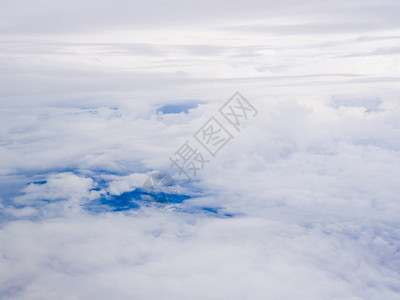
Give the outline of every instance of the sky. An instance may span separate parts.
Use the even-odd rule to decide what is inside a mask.
[[[400,3],[394,0],[272,1],[130,1],[0,0],[0,299],[347,299],[400,299],[400,294],[400,83]],[[190,180],[172,161],[191,150],[199,171],[187,170]],[[205,146],[206,128],[218,128],[225,139],[214,139],[212,149]],[[160,174],[169,179],[156,184]]]

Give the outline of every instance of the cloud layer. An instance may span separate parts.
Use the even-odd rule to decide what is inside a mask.
[[[0,299],[398,299],[400,294],[400,212],[398,179],[400,175],[399,28],[397,1],[329,2],[303,1],[301,5],[292,1],[209,2],[165,1],[86,1],[78,3],[71,1],[39,1],[40,5],[17,0],[0,3],[0,256]],[[150,172],[168,171],[177,183],[179,199],[172,205],[151,205],[143,196],[143,185]],[[213,158],[192,136],[212,117],[217,118],[234,137]],[[238,89],[258,111],[258,115],[244,122],[240,132],[220,116],[218,110]],[[186,181],[169,159],[187,140],[209,161],[191,182]]]

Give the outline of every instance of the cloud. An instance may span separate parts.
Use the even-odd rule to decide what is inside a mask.
[[[220,26],[230,22],[234,23],[265,20],[277,21],[275,32],[285,30],[279,26],[282,21],[312,21],[313,25],[309,26],[305,24],[298,27],[290,27],[291,32],[305,31],[319,32],[323,31],[327,32],[349,30],[372,30],[384,28],[395,28],[399,25],[397,16],[399,8],[398,3],[390,0],[380,1],[373,0],[358,2],[336,1],[328,4],[313,0],[304,1],[300,7],[294,0],[277,1],[249,1],[245,3],[241,1],[206,1],[200,2],[176,0],[168,3],[164,1],[150,1],[146,2],[121,0],[116,4],[112,1],[107,0],[97,1],[87,0],[83,2],[71,1],[58,1],[57,4],[50,1],[41,1],[40,5],[31,5],[23,1],[3,2],[1,7],[2,15],[1,33],[7,35],[35,35],[42,34],[55,36],[59,34],[92,33],[109,30],[157,28],[187,26]],[[327,21],[333,21],[332,25],[321,24],[320,20]]]
[[[89,192],[93,185],[91,178],[83,178],[71,173],[59,173],[48,177],[45,181],[28,185],[23,191],[24,195],[15,198],[14,201],[18,204],[32,204],[37,201],[46,200],[50,201],[59,200],[78,200],[82,197],[86,197],[90,198]]]
[[[58,294],[67,297],[107,299],[112,295],[121,299],[144,297],[185,299],[189,297],[208,298],[243,298],[258,299],[260,295],[277,299],[302,298],[356,298],[377,299],[383,295],[389,300],[398,297],[400,237],[396,229],[399,215],[397,185],[399,165],[397,127],[393,121],[399,113],[399,105],[383,98],[378,102],[379,110],[366,111],[369,101],[354,100],[334,102],[282,100],[269,102],[253,101],[259,113],[218,155],[200,174],[195,182],[186,186],[176,171],[173,175],[185,190],[200,191],[194,198],[188,199],[174,209],[144,206],[122,212],[88,211],[83,206],[104,194],[120,195],[141,186],[145,174],[102,173],[86,166],[77,174],[68,172],[49,174],[28,185],[13,200],[17,207],[4,202],[2,212],[13,218],[2,226],[0,237],[2,270],[14,270],[1,275],[2,299],[51,298]],[[168,139],[182,135],[190,136],[190,129],[196,129],[217,104],[201,105],[187,114],[189,129],[178,126],[168,132]],[[96,123],[102,110],[106,129],[113,126],[114,118],[110,118],[111,110],[103,108],[92,114],[74,109],[74,116]],[[143,135],[150,138],[156,118],[141,119],[142,129],[151,128]],[[218,218],[219,214],[201,213],[202,208],[210,210],[217,209],[233,217]],[[168,156],[156,151],[159,160],[168,160]],[[180,145],[175,140],[168,149],[172,151]],[[31,147],[37,143],[47,148],[39,139],[33,139]],[[170,123],[181,114],[169,114]],[[126,139],[133,131],[124,131],[120,132]],[[60,141],[70,138],[65,134],[57,136]],[[61,113],[57,118],[69,118],[69,114]],[[72,134],[77,138],[79,130]],[[166,121],[158,119],[159,125]]]
[[[399,174],[400,168],[400,127],[398,41],[398,4],[393,1],[331,2],[303,1],[301,5],[292,1],[215,2],[161,1],[86,1],[78,3],[72,1],[4,2],[0,5],[0,226],[0,299],[398,299],[400,292]],[[150,173],[167,171],[176,180],[177,200],[171,205],[151,204],[142,188]],[[247,119],[239,133],[217,111],[236,89],[240,91],[258,111],[258,116]],[[233,137],[214,158],[192,137],[211,117],[217,118]],[[187,141],[209,161],[190,183],[171,163],[170,158]]]
[[[86,217],[68,222],[55,220],[50,223],[37,223],[17,222],[6,227],[2,237],[14,237],[9,243],[1,243],[3,253],[7,255],[7,260],[1,259],[2,266],[11,268],[6,281],[2,281],[2,299],[32,299],[39,296],[45,300],[60,294],[62,299],[74,298],[93,298],[106,299],[112,296],[122,300],[139,297],[184,299],[190,297],[197,299],[210,299],[225,298],[240,299],[244,296],[257,300],[261,296],[283,299],[319,297],[336,298],[360,298],[375,299],[384,295],[386,299],[396,299],[398,291],[396,287],[398,276],[392,265],[383,266],[382,262],[375,260],[374,254],[389,258],[394,254],[393,237],[388,242],[376,235],[391,234],[386,224],[376,225],[333,224],[329,227],[305,227],[257,218],[246,218],[223,220],[211,220],[199,219],[193,224],[176,215],[150,211],[130,216],[112,215],[97,217]],[[26,287],[22,290],[17,288],[21,282]],[[23,249],[30,246],[29,256]],[[381,283],[377,286],[371,285],[371,281]]]

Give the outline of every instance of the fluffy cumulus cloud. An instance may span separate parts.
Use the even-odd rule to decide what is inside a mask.
[[[390,299],[400,298],[400,154],[400,101],[399,94],[400,60],[398,44],[400,38],[399,5],[396,1],[303,1],[301,5],[294,1],[226,1],[118,2],[85,0],[79,3],[72,1],[2,1],[0,8],[0,299]],[[231,136],[214,157],[202,146],[200,129],[213,116]],[[240,128],[236,128],[218,111],[237,89],[257,111],[241,111]],[[189,144],[200,156],[192,156],[205,165],[195,173],[188,169],[192,179],[189,183],[184,173],[170,162]]]

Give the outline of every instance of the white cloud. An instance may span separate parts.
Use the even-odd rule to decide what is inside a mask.
[[[103,213],[90,215],[80,206],[106,192],[117,195],[141,186],[145,174],[115,175],[97,173],[96,168],[84,175],[60,173],[45,177],[46,183],[29,184],[13,201],[31,205],[21,210],[5,204],[2,211],[20,220],[10,221],[1,228],[2,270],[13,269],[11,273],[2,273],[2,299],[48,299],[60,295],[65,298],[149,298],[186,299],[247,298],[308,299],[312,298],[375,299],[384,296],[386,300],[398,297],[400,237],[396,229],[399,210],[397,180],[399,176],[398,136],[393,117],[399,115],[399,107],[383,98],[378,110],[368,112],[366,108],[349,106],[333,106],[328,99],[324,102],[279,101],[264,103],[255,101],[260,116],[248,121],[247,128],[235,137],[199,175],[197,183],[183,187],[189,191],[200,190],[204,196],[185,201],[176,212],[158,208],[143,208],[125,213]],[[164,139],[172,139],[168,148],[172,151],[179,146],[179,135],[190,137],[185,126],[179,126],[166,132]],[[222,219],[195,211],[200,207],[214,207],[235,217]],[[188,113],[194,119],[188,123],[194,129],[206,119],[207,109],[198,115],[207,105]],[[151,128],[143,136],[150,136],[156,122],[164,123],[163,119],[143,119],[141,128]],[[155,152],[158,161],[166,160],[171,153]],[[95,191],[95,180],[109,182]],[[44,199],[52,200],[48,204],[38,209],[37,203]],[[103,128],[112,127],[113,118],[107,118]],[[59,135],[60,142],[69,139],[68,135]],[[129,137],[129,131],[123,130],[120,137]],[[168,115],[171,122],[180,115]],[[111,154],[107,159],[112,161],[115,157]]]
[[[38,5],[17,1],[2,2],[0,12],[0,231],[0,299],[362,299],[398,299],[400,292],[400,261],[399,204],[400,151],[399,61],[398,42],[399,38],[398,5],[395,1],[331,2],[303,1],[302,6],[292,1],[236,2],[167,2],[116,2],[87,0],[79,3],[43,1]],[[248,120],[240,134],[224,122],[235,137],[207,164],[192,183],[186,184],[168,159],[187,139],[200,150],[192,135],[212,116],[218,117],[218,109],[238,89],[259,111],[258,117]],[[139,192],[150,171],[167,170],[177,182],[181,193],[198,196],[171,207],[142,207],[119,212],[101,208],[126,200],[121,207],[130,207],[129,192]],[[187,113],[173,114],[156,113],[160,106],[180,103],[199,104]]]
[[[1,248],[7,259],[1,258],[2,270],[10,269],[6,280],[2,279],[2,299],[49,299],[56,297],[63,299],[110,298],[127,299],[147,297],[153,299],[196,299],[245,298],[308,299],[312,298],[375,299],[383,296],[387,299],[396,299],[398,275],[392,265],[376,260],[376,255],[390,259],[397,246],[392,245],[394,237],[381,239],[378,235],[391,234],[388,225],[378,225],[343,223],[326,226],[315,225],[308,227],[256,218],[245,218],[218,220],[193,219],[189,222],[179,215],[153,211],[141,211],[130,216],[110,215],[38,223],[16,222],[3,229],[2,240],[7,239],[7,243],[1,243]],[[25,287],[22,291],[18,287],[22,282]],[[31,249],[27,254],[25,247]]]
[[[109,182],[108,191],[111,195],[119,195],[125,192],[131,191],[142,187],[147,178],[147,174],[140,174],[134,173],[136,174],[131,174],[127,176],[119,176],[114,180]]]

